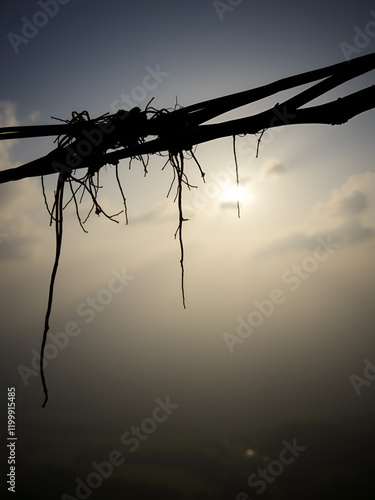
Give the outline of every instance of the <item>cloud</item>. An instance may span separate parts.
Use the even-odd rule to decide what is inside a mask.
[[[19,124],[17,119],[16,116],[16,105],[15,103],[8,100],[6,101],[0,101],[0,127],[3,127],[16,126]]]
[[[0,101],[0,127],[7,127],[20,125],[16,117],[16,104],[9,101]],[[4,170],[16,166],[11,162],[10,155],[11,151],[13,148],[15,143],[14,140],[0,140],[0,170]]]
[[[0,127],[12,127],[20,125],[27,125],[34,122],[38,119],[40,115],[40,111],[32,111],[21,123],[17,117],[17,104],[9,100],[0,100]]]
[[[26,179],[21,181],[13,182],[0,185],[0,234],[7,235],[0,239],[0,259],[10,260],[11,259],[27,259],[34,255],[37,248],[41,231],[41,227],[37,224],[38,215],[44,207],[41,198],[41,190],[36,179]],[[49,219],[45,216],[42,221],[45,223]]]
[[[3,239],[3,245],[0,245],[0,260],[13,260],[26,259],[29,254],[29,246],[35,244],[36,238],[30,237],[13,237],[8,240]]]
[[[341,201],[340,212],[344,214],[355,214],[363,212],[369,206],[369,202],[368,198],[366,194],[360,191],[356,191],[348,196],[343,198]]]
[[[340,186],[332,191],[327,201],[316,204],[303,227],[296,228],[287,234],[276,239],[257,251],[256,256],[266,256],[276,253],[283,253],[293,251],[312,251],[317,245],[317,237],[331,237],[334,242],[343,245],[356,245],[371,240],[375,238],[375,173],[367,172],[363,174],[351,176]]]
[[[350,176],[344,184],[332,191],[328,200],[317,204],[314,208],[314,216],[318,218],[335,217],[347,218],[353,216],[357,216],[365,212],[374,207],[371,203],[371,199],[374,199],[375,193],[375,173],[371,172],[365,172],[367,173]]]
[[[0,211],[0,259],[8,260],[12,259],[17,260],[23,259],[27,260],[30,256],[34,254],[37,247],[38,237],[40,233],[40,229],[36,224],[34,218],[35,212],[40,210],[41,204],[40,200],[41,192],[36,179],[25,179],[21,181],[11,182],[0,185],[0,198],[1,202]],[[15,126],[19,124],[16,114],[17,109],[16,104],[9,101],[0,101],[0,127]],[[0,170],[16,167],[16,165],[11,159],[11,153],[16,141],[12,140],[0,141]]]
[[[274,181],[285,175],[287,173],[287,169],[285,165],[280,161],[276,159],[271,159],[264,162],[262,166],[261,172],[261,176],[262,180],[269,181]]]
[[[257,252],[257,256],[266,256],[273,253],[284,253],[290,251],[313,250],[316,246],[316,235],[309,236],[305,234],[301,231],[294,231],[289,234],[283,238],[275,240],[270,244],[267,247],[263,248]]]
[[[220,208],[226,210],[224,209],[237,210],[237,202],[233,201],[225,201],[220,203]]]
[[[151,224],[163,222],[173,219],[177,221],[178,216],[177,205],[170,202],[169,198],[168,200],[163,200],[156,202],[152,208],[142,213],[130,214],[129,217],[129,224],[143,224],[141,223]]]
[[[329,240],[338,245],[355,245],[375,238],[375,229],[369,227],[365,227],[358,221],[354,220],[328,231],[317,231],[310,235],[298,231],[292,232],[283,238],[275,240],[272,243],[256,252],[256,257],[265,257],[271,254],[278,253],[284,253],[294,251],[307,251],[312,252],[317,246],[320,239]]]
[[[36,121],[39,117],[40,116],[40,112],[38,111],[35,111],[31,112],[28,118],[28,121],[32,122],[30,123],[35,123]]]
[[[337,237],[342,241],[347,244],[354,245],[371,239],[375,237],[375,229],[371,227],[366,227],[361,224],[358,220],[352,220],[340,226],[336,231]]]

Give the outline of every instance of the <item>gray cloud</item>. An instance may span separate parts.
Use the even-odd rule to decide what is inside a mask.
[[[223,202],[220,204],[220,208],[223,209],[237,210],[237,203],[234,201],[226,201],[228,202]]]
[[[291,233],[287,236],[285,238],[276,240],[268,246],[261,249],[256,253],[256,256],[266,256],[273,253],[284,253],[288,251],[312,250],[315,244],[316,247],[316,241],[314,237],[308,236],[302,232],[296,231]]]
[[[363,226],[358,220],[354,220],[340,226],[335,232],[338,238],[347,244],[355,245],[365,241],[367,241],[375,237],[375,230],[372,228]]]
[[[344,215],[351,214],[357,214],[361,213],[368,208],[369,204],[368,196],[361,191],[356,190],[350,195],[345,197],[340,200],[340,207],[339,211]]]
[[[317,244],[316,239],[320,237],[331,237],[333,241],[345,245],[356,245],[371,240],[375,238],[375,229],[372,222],[372,218],[368,216],[371,209],[374,189],[374,173],[367,172],[360,175],[352,176],[341,186],[333,190],[328,200],[315,206],[312,211],[312,219],[302,228],[291,232],[284,237],[275,240],[262,248],[255,255],[259,257],[275,253],[279,254],[291,251],[313,251]],[[366,216],[362,215],[367,212]]]
[[[333,243],[341,245],[355,245],[371,239],[375,238],[375,229],[363,226],[358,220],[352,220],[341,225],[329,231],[316,232],[312,235],[308,235],[301,231],[296,231],[291,233],[284,238],[276,240],[269,245],[260,249],[255,253],[255,257],[265,257],[271,254],[279,254],[294,251],[313,251],[318,245],[317,238],[330,238]]]
[[[38,242],[37,241],[36,238],[28,237],[22,237],[12,238],[8,237],[6,238],[1,238],[0,245],[0,260],[21,260],[27,258],[29,255],[31,246]]]
[[[154,223],[158,222],[158,223],[173,219],[177,220],[178,215],[178,208],[176,204],[171,203],[171,207],[164,204],[164,203],[155,204],[153,208],[141,214],[137,215],[132,215],[130,209],[128,212],[129,220],[129,224]],[[172,207],[176,210],[172,212],[171,208]]]
[[[276,180],[287,173],[287,167],[281,161],[277,160],[270,160],[263,164],[261,176],[263,180],[268,181],[272,181]]]

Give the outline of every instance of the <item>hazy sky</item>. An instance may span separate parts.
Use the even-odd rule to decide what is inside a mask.
[[[207,177],[203,185],[193,160],[186,163],[189,178],[198,188],[184,194],[185,214],[190,220],[184,224],[186,311],[182,305],[180,289],[179,244],[173,237],[179,221],[174,189],[166,198],[173,174],[160,157],[151,158],[146,178],[140,162],[120,161],[120,171],[128,206],[129,226],[121,213],[118,225],[94,214],[86,225],[89,233],[83,234],[71,204],[65,213],[63,246],[50,325],[56,339],[46,371],[50,399],[45,409],[39,373],[32,365],[40,348],[54,249],[54,228],[50,227],[39,178],[1,185],[0,235],[3,399],[8,387],[16,387],[19,483],[25,473],[31,490],[40,494],[47,466],[65,471],[48,498],[60,498],[65,492],[74,496],[76,476],[87,477],[93,460],[104,460],[111,449],[122,446],[118,440],[127,429],[151,416],[157,398],[180,406],[161,427],[172,432],[214,432],[221,436],[255,432],[260,427],[314,419],[342,419],[373,413],[375,382],[364,385],[358,395],[349,376],[353,374],[363,377],[366,359],[374,363],[375,222],[374,109],[341,126],[305,125],[267,131],[256,159],[257,136],[237,138],[242,193],[241,216],[238,220],[233,195],[235,176],[231,137],[199,146],[195,152]],[[69,120],[72,111],[87,110],[92,117],[136,104],[143,109],[152,97],[155,108],[181,106],[266,84],[280,78],[344,61],[348,46],[354,47],[353,57],[375,52],[375,5],[369,1],[284,1],[254,0],[214,2],[210,0],[172,1],[69,0],[48,3],[41,1],[1,2],[0,23],[2,73],[0,80],[0,126],[58,123],[51,116]],[[55,148],[52,138],[0,142],[0,169],[19,165],[43,155]],[[116,213],[123,208],[112,166],[103,172],[100,199],[108,213]],[[319,99],[324,102],[374,84],[373,71]],[[227,116],[245,116],[280,102],[282,94]],[[46,180],[47,196],[51,202],[56,178]]]

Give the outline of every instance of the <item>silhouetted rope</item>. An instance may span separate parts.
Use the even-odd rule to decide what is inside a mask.
[[[44,356],[45,348],[49,326],[49,321],[52,308],[53,297],[55,281],[57,273],[62,244],[63,224],[63,199],[65,179],[63,174],[59,174],[55,195],[55,201],[54,205],[55,215],[54,217],[55,223],[56,245],[55,258],[50,280],[49,292],[47,309],[45,317],[44,330],[41,348],[40,363],[40,371],[45,398],[42,407],[45,407],[48,400],[48,392],[44,372]]]
[[[237,214],[239,219],[240,217],[240,203],[238,198],[239,196],[239,171],[237,158],[236,149],[236,137],[237,136],[233,135],[233,151],[235,163],[236,176],[237,196]]]
[[[177,194],[179,219],[179,223],[177,229],[175,233],[175,238],[178,236],[180,248],[180,255],[181,277],[181,289],[183,306],[186,310],[185,296],[184,277],[184,250],[182,233],[183,223],[188,220],[183,218],[182,195],[183,186],[184,182],[190,189],[190,186],[184,173],[184,159],[183,152],[181,151],[177,153],[170,153],[169,160],[174,170],[175,175],[177,178],[178,185],[177,186]]]
[[[115,166],[116,178],[120,192],[122,196],[124,207],[124,211],[126,223],[126,226],[128,223],[128,216],[126,199],[124,194],[123,190],[119,177],[118,167],[118,163],[117,162]]]

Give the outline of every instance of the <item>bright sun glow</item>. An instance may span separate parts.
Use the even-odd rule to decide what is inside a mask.
[[[228,202],[235,202],[239,201],[240,202],[250,198],[250,194],[244,192],[246,191],[240,186],[232,185],[230,185],[223,189],[222,193],[222,197],[223,201]]]

